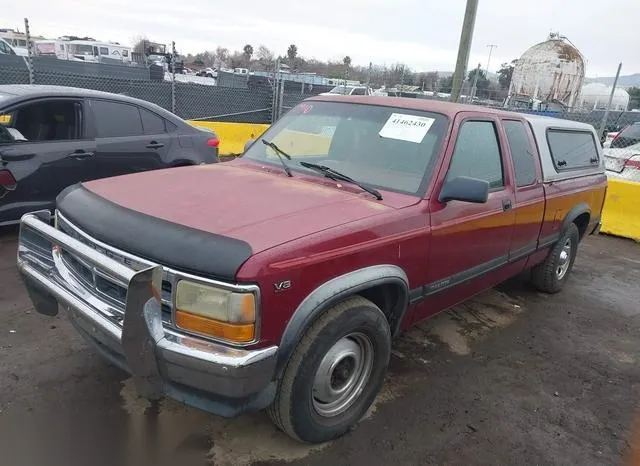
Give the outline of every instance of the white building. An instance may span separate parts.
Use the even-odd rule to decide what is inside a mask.
[[[612,87],[602,83],[595,83],[585,84],[582,88],[580,96],[580,107],[586,110],[597,110],[606,109],[611,92]],[[626,111],[629,103],[630,98],[628,92],[624,89],[617,87],[612,100],[611,110],[618,111]]]

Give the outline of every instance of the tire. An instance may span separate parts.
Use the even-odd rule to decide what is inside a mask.
[[[389,362],[391,347],[391,332],[386,318],[382,311],[370,301],[361,297],[352,297],[323,313],[303,336],[288,362],[273,404],[268,409],[268,413],[274,423],[283,431],[294,439],[309,443],[322,443],[341,436],[353,427],[367,411],[382,387]],[[345,392],[341,395],[332,394],[331,389]]]
[[[533,268],[531,278],[532,282],[537,289],[543,292],[550,293],[557,293],[563,288],[573,267],[576,256],[578,244],[580,239],[579,231],[577,227],[574,223],[570,223],[563,232],[560,238],[551,251],[545,261]],[[565,253],[570,257],[565,257]]]

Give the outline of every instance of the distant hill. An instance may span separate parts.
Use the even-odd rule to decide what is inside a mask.
[[[620,76],[618,82],[618,86],[626,88],[631,87],[640,87],[640,73],[635,73],[630,75]],[[615,77],[600,77],[598,78],[585,78],[585,82],[589,83],[593,82],[602,83],[608,85],[613,85]]]

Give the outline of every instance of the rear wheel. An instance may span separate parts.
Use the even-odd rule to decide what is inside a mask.
[[[539,290],[548,293],[557,293],[563,288],[574,264],[580,237],[578,228],[574,223],[570,223],[561,236],[559,240],[554,246],[547,258],[543,262],[532,269],[532,282]]]
[[[353,297],[332,308],[320,317],[305,334],[295,350],[287,366],[275,400],[268,411],[271,418],[278,427],[293,438],[310,443],[324,442],[342,435],[360,420],[373,402],[383,383],[389,360],[391,347],[391,334],[387,320],[381,310],[370,301],[360,297]]]

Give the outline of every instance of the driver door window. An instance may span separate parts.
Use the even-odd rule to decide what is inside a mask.
[[[461,124],[447,176],[447,180],[462,176],[480,179],[488,182],[491,190],[501,190],[504,186],[504,178],[501,154],[495,124],[490,121],[466,121]]]

